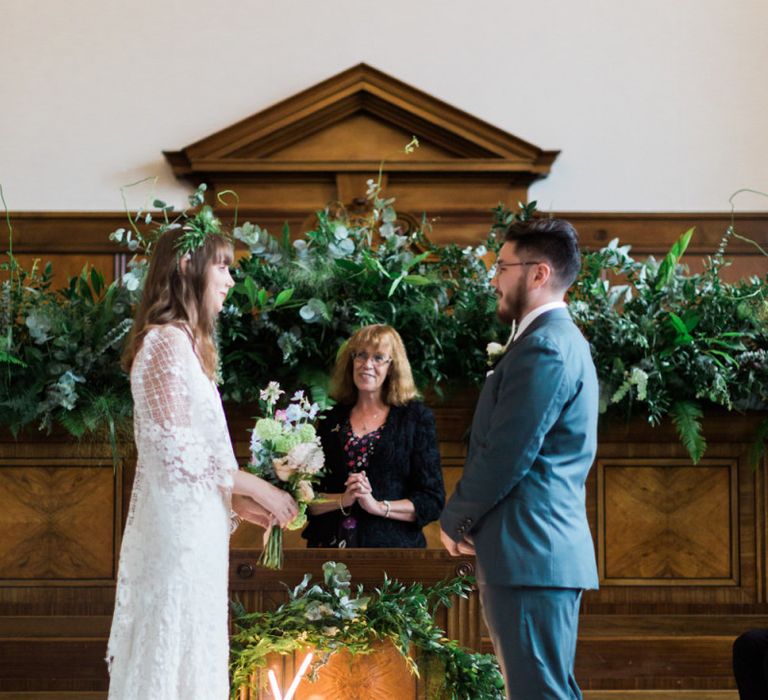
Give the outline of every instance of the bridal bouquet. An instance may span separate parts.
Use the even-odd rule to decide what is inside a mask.
[[[250,447],[251,459],[247,467],[249,471],[281,489],[289,492],[299,504],[298,516],[287,527],[293,530],[303,528],[307,522],[306,509],[315,499],[313,485],[319,481],[324,463],[324,456],[319,439],[312,424],[319,411],[318,405],[309,401],[303,391],[297,391],[286,407],[278,409],[277,404],[283,392],[278,382],[270,382],[266,389],[261,390],[260,395],[265,414],[263,418],[258,419],[252,432]],[[270,527],[266,543],[258,563],[272,569],[281,569],[283,561],[283,533],[281,527]]]

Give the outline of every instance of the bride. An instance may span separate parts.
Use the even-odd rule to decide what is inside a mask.
[[[115,608],[107,654],[110,671],[109,700],[225,700],[229,694],[227,613],[228,547],[233,509],[259,524],[288,524],[297,514],[296,502],[287,494],[253,475],[238,470],[215,381],[217,354],[212,335],[216,318],[233,283],[228,269],[233,259],[233,247],[223,235],[209,233],[201,241],[178,230],[164,232],[155,244],[143,295],[124,356],[124,366],[130,374],[134,408],[135,439],[138,453],[137,468],[120,557]]]

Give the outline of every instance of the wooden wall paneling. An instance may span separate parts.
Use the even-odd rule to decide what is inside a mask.
[[[73,461],[49,460],[5,460],[0,467],[0,490],[5,491],[4,508],[0,516],[0,528],[4,533],[0,546],[0,577],[6,581],[113,580],[116,566],[115,542],[119,539],[117,532],[119,522],[112,464],[88,460]]]
[[[714,253],[732,218],[729,212],[662,212],[641,213],[621,212],[575,212],[559,211],[552,214],[570,220],[579,232],[582,245],[591,249],[602,247],[614,238],[633,246],[633,252],[639,256],[667,251],[677,238],[691,226],[697,229],[684,259]],[[21,253],[115,254],[124,250],[108,239],[109,232],[126,225],[125,213],[118,211],[95,213],[89,212],[20,212],[10,212],[14,225],[14,252]],[[253,207],[244,202],[240,208],[240,221],[248,219],[261,225],[281,225],[287,218],[299,222],[313,213],[315,207],[289,198],[282,202],[271,196],[264,198],[263,206]],[[764,248],[768,247],[768,212],[736,212],[735,225],[739,234],[755,241]],[[475,207],[484,214],[480,228],[475,229],[474,243],[484,237],[492,222],[490,211],[498,202],[477,200]],[[747,256],[760,255],[752,244],[733,238],[727,248],[731,255]],[[331,183],[317,206],[321,208],[334,199],[337,189],[335,172],[328,176],[316,180]],[[452,212],[451,225],[465,227],[478,226],[473,213]],[[345,198],[355,196],[354,183],[362,187],[369,173],[378,171],[378,162],[373,169],[353,176],[344,193]],[[244,187],[253,187],[253,197],[270,182],[266,179],[253,185],[247,179],[234,185],[239,195]],[[413,214],[420,219],[422,212],[431,218],[437,215],[417,202]],[[440,227],[436,226],[433,236],[438,240],[451,241],[440,235]],[[232,216],[226,208],[218,212],[225,220]],[[269,221],[258,217],[261,212]],[[364,196],[364,190],[356,196]]]
[[[697,492],[698,483],[687,470],[698,469],[713,476],[718,489],[704,490],[704,503],[736,503],[736,524],[730,504],[729,526],[736,534],[736,546],[724,544],[722,522],[715,545],[730,554],[717,558],[718,582],[695,577],[682,586],[677,581],[699,574],[685,560],[667,571],[636,574],[630,562],[619,583],[605,582],[600,591],[586,592],[583,605],[577,674],[584,687],[596,690],[653,688],[726,689],[734,687],[722,670],[727,667],[730,645],[739,631],[755,626],[768,626],[768,606],[765,600],[765,462],[756,473],[746,459],[746,452],[761,415],[734,417],[724,413],[707,417],[704,427],[710,446],[700,467],[690,465],[671,425],[651,430],[640,421],[608,424],[601,428],[598,460],[608,474],[607,486],[629,485],[634,521],[642,524],[647,501],[645,487],[660,492],[664,469],[683,502]],[[113,602],[113,582],[55,581],[35,580],[21,585],[0,581],[0,647],[5,653],[48,660],[55,672],[48,677],[33,680],[0,673],[0,693],[14,690],[47,691],[73,689],[78,683],[83,692],[106,687],[103,657]],[[331,559],[348,562],[355,582],[376,586],[385,571],[403,581],[419,580],[428,584],[457,573],[473,571],[471,559],[453,560],[440,550],[287,550],[285,570],[276,573],[255,568],[256,550],[240,548],[235,539],[232,552],[231,589],[250,610],[273,607],[286,599],[282,581],[294,586],[308,570],[318,579],[322,562]],[[38,460],[52,453],[62,460],[108,459],[108,446],[80,445],[54,434],[47,443],[36,442],[36,436],[30,434],[18,442],[5,438],[0,446],[4,458]],[[437,617],[451,636],[471,647],[490,651],[490,642],[483,626],[476,594]],[[447,435],[457,466],[461,460],[460,423],[471,415],[472,397],[435,407],[441,438]],[[598,497],[597,466],[588,484],[588,512],[597,536],[598,510],[612,507],[607,496]],[[122,472],[121,502],[127,502],[133,463],[128,458]],[[83,668],[79,681],[54,670],[62,663]],[[240,418],[231,418],[235,434],[252,421],[246,409]],[[736,552],[735,577],[718,576]],[[628,479],[643,469],[662,480]],[[607,517],[604,527],[625,526],[621,521]],[[692,508],[695,518],[705,517],[698,508]],[[611,532],[604,531],[605,542],[611,543]],[[728,472],[727,489],[720,470]],[[679,525],[672,517],[669,529]]]
[[[645,460],[597,459],[597,505],[599,510],[597,549],[601,583],[608,585],[736,585],[738,577],[738,503],[737,462],[705,459],[696,466],[687,461],[659,458]]]
[[[23,269],[29,272],[36,266],[41,273],[49,261],[52,265],[52,290],[61,289],[67,286],[70,278],[80,275],[85,266],[94,267],[102,274],[108,285],[115,279],[115,257],[110,255],[87,253],[83,254],[51,253],[40,251],[35,253],[23,253],[15,254],[16,259]],[[0,281],[8,279],[8,271],[0,271]]]
[[[36,259],[53,262],[55,287],[62,287],[70,275],[79,274],[84,264],[95,265],[109,283],[125,271],[128,257],[120,247],[108,240],[108,233],[126,224],[123,212],[107,212],[96,215],[88,212],[13,212],[12,216],[19,234],[14,238],[14,252],[27,269]],[[634,214],[621,213],[556,212],[572,222],[580,232],[581,244],[590,249],[599,248],[615,237],[632,247],[632,254],[638,259],[665,254],[676,238],[691,225],[698,230],[683,261],[693,271],[701,271],[705,257],[715,251],[721,235],[730,222],[730,214],[674,213]],[[294,182],[289,192],[285,183],[265,181],[233,183],[233,188],[254,202],[256,206],[241,206],[239,221],[249,220],[278,235],[287,222],[294,237],[315,225],[315,210],[334,200],[345,202],[353,210],[364,205],[365,181],[372,173],[338,173],[325,178]],[[429,237],[436,242],[474,245],[485,238],[491,222],[491,209],[498,200],[491,189],[482,195],[475,193],[476,211],[468,212],[442,206],[424,207],[416,194],[409,194],[396,203],[404,220],[420,222],[424,212],[431,227]],[[730,265],[721,272],[724,279],[734,281],[752,275],[765,276],[768,272],[768,261],[755,247],[734,238],[727,249]],[[768,249],[768,212],[736,214],[736,227],[739,232]],[[510,190],[513,201],[528,199],[525,191]],[[221,209],[218,213],[226,221],[231,219],[231,211]],[[464,187],[468,194],[473,188]]]
[[[0,540],[0,586],[52,585],[102,585],[114,581],[122,521],[122,467],[113,463],[106,445],[62,444],[53,439],[45,445],[6,441],[0,442],[0,492],[3,496],[3,506],[0,510],[0,527],[5,535]]]

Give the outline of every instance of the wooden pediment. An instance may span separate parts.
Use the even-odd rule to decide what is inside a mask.
[[[165,153],[177,176],[209,184],[216,192],[230,187],[239,193],[243,210],[262,219],[296,220],[333,200],[349,203],[365,194],[365,180],[375,175],[384,161],[387,193],[397,197],[400,207],[419,214],[423,211],[440,218],[464,216],[476,211],[488,221],[488,211],[500,201],[512,204],[526,198],[527,188],[533,180],[547,175],[558,152],[543,150],[363,63],[178,151]],[[406,155],[404,147],[415,135],[421,147]]]

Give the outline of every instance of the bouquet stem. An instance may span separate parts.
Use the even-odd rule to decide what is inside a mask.
[[[271,527],[267,541],[258,560],[258,564],[266,568],[273,569],[282,569],[283,565],[283,530],[279,527]]]

